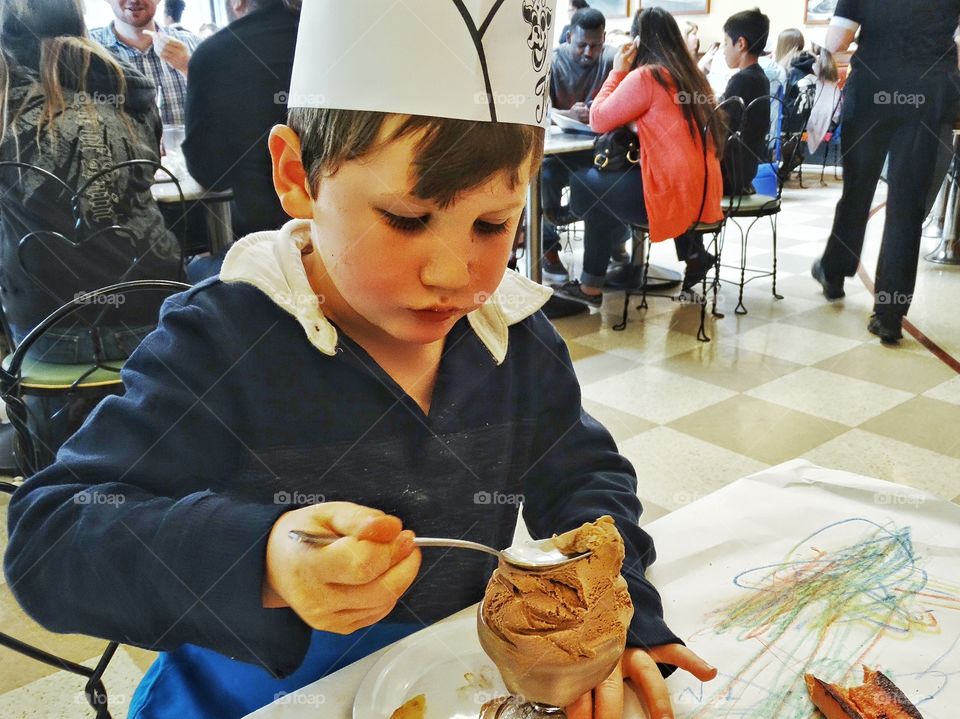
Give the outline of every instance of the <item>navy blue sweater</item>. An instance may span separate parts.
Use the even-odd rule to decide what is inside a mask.
[[[464,319],[448,335],[429,416],[357,345],[341,332],[336,356],[325,356],[309,343],[300,324],[254,287],[211,280],[166,302],[158,330],[148,337],[123,368],[126,396],[106,398],[61,451],[55,464],[30,479],[11,499],[5,568],[12,591],[30,615],[53,631],[84,633],[163,651],[192,643],[286,676],[299,667],[312,632],[292,610],[261,607],[266,539],[278,516],[304,502],[347,500],[393,513],[419,535],[460,537],[502,548],[510,544],[518,510],[510,495],[522,495],[525,523],[534,537],[546,537],[610,513],[627,544],[624,571],[636,609],[627,643],[637,646],[679,642],[663,622],[660,598],[643,574],[655,557],[651,538],[636,525],[641,511],[633,470],[606,430],[582,410],[579,387],[564,343],[541,312],[510,328],[508,358],[499,366]],[[495,561],[477,553],[425,549],[420,575],[385,622],[427,624],[480,600]]]

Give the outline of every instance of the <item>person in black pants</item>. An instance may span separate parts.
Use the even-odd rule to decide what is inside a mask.
[[[814,263],[811,273],[831,301],[844,297],[844,277],[852,277],[858,268],[873,197],[886,159],[889,153],[887,213],[877,270],[874,313],[867,327],[885,343],[895,343],[902,338],[901,323],[910,306],[915,285],[926,201],[933,179],[931,171],[938,154],[940,129],[956,117],[960,95],[960,75],[954,35],[960,16],[960,0],[840,0],[827,35],[827,49],[832,52],[845,51],[860,30],[859,48],[852,61],[853,70],[845,88],[842,146],[844,189],[836,210],[833,228],[822,258]]]

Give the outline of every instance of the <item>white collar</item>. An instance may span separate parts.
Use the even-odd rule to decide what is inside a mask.
[[[242,282],[253,285],[269,297],[275,304],[298,320],[312,345],[325,354],[335,355],[337,342],[337,330],[324,315],[317,297],[309,283],[301,258],[303,249],[310,245],[310,220],[291,220],[279,230],[251,234],[236,242],[226,256],[219,276],[222,282]],[[499,287],[481,307],[467,315],[471,327],[499,365],[505,360],[508,346],[509,327],[536,313],[553,294],[552,290],[530,280],[511,270],[507,270]]]

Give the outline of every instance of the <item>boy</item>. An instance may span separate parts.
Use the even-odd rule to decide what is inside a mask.
[[[466,538],[500,548],[510,544],[519,501],[532,536],[547,537],[607,513],[614,517],[628,549],[624,571],[636,609],[623,661],[609,681],[571,707],[571,716],[620,717],[624,673],[635,680],[659,716],[673,716],[658,662],[688,669],[704,680],[716,674],[665,626],[658,594],[642,575],[655,556],[651,540],[639,527],[634,474],[606,431],[583,411],[573,369],[562,341],[538,310],[550,292],[505,269],[529,182],[541,155],[552,8],[542,1],[498,3],[486,18],[473,18],[445,2],[396,3],[385,11],[378,0],[308,4],[303,13],[291,90],[290,126],[275,127],[269,141],[276,191],[292,220],[279,231],[251,234],[230,251],[220,275],[167,302],[159,326],[123,369],[127,395],[103,402],[50,468],[31,478],[12,501],[6,570],[17,599],[41,622],[57,631],[80,631],[164,651],[139,688],[129,716],[170,719],[237,717],[481,598],[493,562],[475,553],[421,552],[412,545],[413,533]],[[295,528],[341,537],[324,549],[298,544],[288,535]],[[401,36],[424,54],[370,52]],[[360,44],[346,28],[373,32]]]
[[[770,94],[770,83],[758,61],[767,44],[770,25],[769,18],[757,8],[732,15],[723,26],[724,36],[723,52],[728,68],[737,70],[727,85],[722,100],[739,96],[748,108],[753,101]],[[727,196],[753,193],[753,181],[761,161],[766,155],[766,139],[770,126],[770,103],[768,99],[753,105],[740,126],[741,138],[728,146],[723,160],[724,192]],[[741,121],[741,111],[731,112],[731,119],[735,128]]]

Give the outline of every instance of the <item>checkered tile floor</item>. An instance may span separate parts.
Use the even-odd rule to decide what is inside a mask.
[[[826,186],[819,185],[819,173],[805,180],[806,189],[788,185],[779,224],[779,301],[772,298],[769,279],[759,279],[747,286],[745,316],[735,316],[736,287],[725,282],[720,292],[720,307],[726,318],[709,321],[710,344],[697,342],[698,309],[654,297],[647,312],[633,311],[625,333],[611,330],[622,305],[622,294],[609,294],[601,311],[556,322],[568,343],[582,387],[585,407],[609,428],[638,471],[645,524],[747,474],[796,457],[928,490],[945,498],[960,501],[960,376],[909,336],[898,349],[885,348],[865,330],[873,300],[858,278],[848,282],[845,302],[826,304],[809,274],[810,263],[821,253],[841,187],[828,171]],[[81,680],[0,649],[0,717],[86,717]],[[920,331],[954,357],[960,357],[960,318],[955,305],[960,293],[960,268],[943,268],[921,261],[917,297],[909,318]],[[94,661],[103,644],[97,640],[51,636],[28,621],[4,587],[0,595],[0,628],[80,661]],[[153,655],[123,647],[105,677],[115,717],[125,716],[128,699]],[[749,265],[768,269],[773,258],[769,224],[756,225],[747,252]],[[872,277],[884,216],[881,211],[870,224],[864,264]],[[672,245],[655,246],[652,258],[656,264],[677,267]],[[582,246],[573,241],[562,259],[577,273]],[[729,239],[724,250],[724,264],[739,264],[739,248]],[[935,240],[925,240],[924,253],[934,248]],[[732,280],[737,273],[726,269],[722,276]]]

